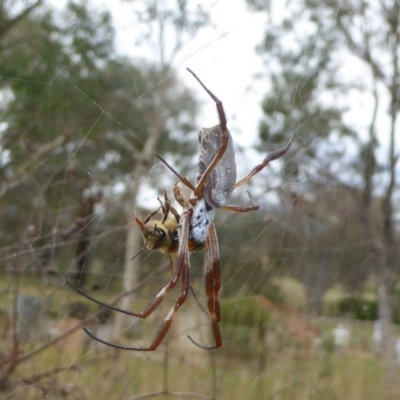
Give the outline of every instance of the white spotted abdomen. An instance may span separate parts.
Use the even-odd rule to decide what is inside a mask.
[[[203,243],[207,237],[208,231],[210,225],[213,221],[214,213],[214,209],[206,204],[205,200],[201,198],[194,207],[190,226],[189,239],[196,243]]]

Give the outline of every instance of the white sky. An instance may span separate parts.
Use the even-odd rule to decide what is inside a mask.
[[[251,13],[247,11],[243,0],[221,0],[217,1],[203,1],[202,4],[211,4],[204,8],[209,11],[213,26],[201,29],[195,39],[183,49],[174,66],[179,76],[195,93],[196,97],[202,100],[201,121],[199,128],[215,125],[217,116],[214,103],[199,85],[187,71],[186,67],[191,68],[203,81],[223,102],[229,123],[229,128],[235,135],[235,142],[241,145],[253,145],[257,135],[257,128],[261,115],[260,103],[264,91],[254,85],[253,75],[262,70],[261,58],[255,54],[255,47],[263,38],[265,16],[259,13]],[[146,49],[139,49],[134,42],[136,33],[133,27],[134,16],[132,10],[132,4],[120,4],[116,3],[112,10],[117,29],[117,50],[124,54],[135,56],[146,53]],[[108,7],[111,2],[96,0]]]
[[[179,55],[174,66],[180,79],[193,90],[196,97],[202,101],[202,107],[199,111],[199,128],[213,126],[217,120],[215,105],[201,87],[185,69],[189,66],[223,102],[230,130],[234,136],[236,148],[240,146],[246,148],[246,154],[241,155],[241,165],[254,164],[262,159],[262,155],[256,153],[251,147],[257,143],[258,125],[261,118],[261,101],[267,89],[267,81],[254,79],[254,75],[265,70],[260,57],[256,54],[255,49],[264,37],[267,17],[265,13],[254,13],[247,11],[244,0],[205,0],[201,2],[210,15],[212,27],[202,28],[194,40],[188,43]],[[91,0],[101,8],[108,9],[112,12],[117,35],[116,41],[118,53],[134,57],[140,56],[150,59],[156,56],[144,47],[140,48],[136,45],[137,31],[133,9],[139,2],[125,2],[105,0]],[[345,99],[351,106],[352,111],[346,115],[347,120],[362,133],[367,133],[366,125],[370,123],[371,102],[369,97],[352,94]],[[368,76],[361,72],[359,63],[351,62],[351,58],[345,57],[340,72],[349,82],[363,78],[368,80]],[[386,108],[381,107],[382,118],[380,124],[381,131],[387,132]],[[278,10],[274,9],[274,18],[284,15],[286,5],[278,4],[282,7]],[[386,159],[387,147],[385,142],[381,149],[381,158]],[[192,0],[191,5],[198,3]],[[386,133],[383,140],[387,140]]]
[[[265,82],[254,80],[254,74],[263,70],[261,59],[255,52],[256,45],[262,40],[265,28],[264,23],[266,16],[261,13],[251,13],[247,11],[243,0],[221,0],[217,1],[210,0],[201,2],[211,17],[211,26],[201,29],[196,37],[184,47],[175,61],[174,67],[186,86],[192,89],[195,95],[201,102],[202,107],[199,111],[199,129],[215,125],[217,121],[217,114],[215,104],[191,75],[186,70],[187,66],[192,69],[223,103],[228,121],[228,126],[235,139],[236,151],[240,147],[247,149],[245,154],[241,154],[242,163],[238,166],[238,177],[245,175],[253,166],[262,161],[263,156],[256,153],[252,147],[256,143],[258,135],[258,125],[261,118],[261,101],[265,93]],[[112,11],[115,24],[117,28],[117,52],[134,57],[142,56],[150,59],[155,56],[145,48],[140,49],[135,44],[137,32],[134,27],[133,3],[121,4],[116,3]],[[136,202],[147,205],[156,198],[150,187],[140,193]],[[95,0],[106,7],[109,1]]]
[[[253,76],[263,70],[261,58],[256,55],[255,47],[262,41],[265,31],[266,13],[252,13],[247,11],[244,0],[203,0],[201,3],[210,16],[210,27],[202,28],[193,40],[182,49],[173,66],[179,77],[187,87],[191,88],[196,98],[200,100],[201,108],[198,114],[199,125],[196,134],[201,128],[215,125],[218,120],[215,104],[190,74],[186,71],[187,67],[191,68],[217,97],[223,102],[229,129],[234,137],[236,151],[242,148],[246,151],[240,155],[242,161],[238,165],[238,178],[244,175],[255,165],[262,161],[263,157],[253,149],[258,137],[258,125],[261,118],[261,100],[265,94],[267,83],[262,80],[255,80]],[[137,22],[135,22],[134,7],[140,5],[141,1],[131,2],[104,0],[90,0],[101,10],[108,10],[112,13],[114,26],[116,30],[116,49],[119,54],[136,58],[140,57],[155,61],[156,55],[147,47],[139,47],[135,42],[138,38]],[[155,194],[149,190],[142,190],[137,202],[147,204],[153,198],[157,206]],[[66,0],[52,2],[58,8],[64,7]],[[190,7],[196,5],[197,1],[191,0]],[[169,0],[159,1],[166,4]]]
[[[183,49],[174,66],[179,76],[193,91],[198,99],[203,100],[199,118],[200,128],[215,125],[217,117],[214,104],[205,92],[186,70],[186,66],[191,68],[216,95],[223,102],[228,121],[228,125],[235,139],[236,146],[242,146],[248,149],[256,143],[258,135],[258,125],[261,118],[261,101],[268,88],[266,80],[254,79],[254,75],[265,70],[260,57],[255,52],[256,46],[262,42],[265,34],[267,17],[264,12],[256,13],[247,11],[244,0],[205,0],[201,2],[209,13],[213,27],[201,29],[195,39]],[[134,28],[133,2],[123,3],[113,2],[112,12],[117,30],[117,50],[123,54],[146,57],[146,50],[149,58],[154,55],[144,48],[138,48],[135,43],[137,32]],[[361,134],[368,131],[364,126],[370,122],[365,117],[371,113],[371,97],[352,93],[352,100],[347,99],[351,105],[352,112],[347,114],[346,118],[359,127]],[[362,72],[364,66],[358,60],[347,56],[343,60],[340,74],[349,82],[370,80]],[[286,5],[274,2],[273,19],[284,17]],[[103,6],[110,7],[110,1],[102,0],[93,0]],[[386,118],[382,118],[381,123],[387,125]],[[384,106],[381,111],[386,116]],[[385,125],[383,131],[387,132]]]

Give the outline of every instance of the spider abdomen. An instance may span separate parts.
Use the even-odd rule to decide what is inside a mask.
[[[232,138],[230,133],[227,129],[228,140],[227,147],[224,153],[208,177],[204,185],[203,196],[207,204],[213,207],[218,208],[223,207],[227,202],[233,190],[236,180],[236,164]],[[220,125],[209,128],[203,128],[199,133],[198,137],[200,145],[200,152],[197,175],[196,177],[198,181],[211,163],[221,146],[223,135]]]
[[[200,199],[194,207],[193,212],[191,219],[189,235],[189,240],[198,244],[203,244],[206,239],[210,225],[213,221],[214,213],[214,209],[207,204],[204,199]]]

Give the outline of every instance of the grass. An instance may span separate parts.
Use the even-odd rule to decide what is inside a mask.
[[[381,369],[378,360],[350,354],[334,354],[327,358],[312,357],[298,359],[294,353],[288,351],[270,358],[264,369],[260,369],[255,362],[232,360],[227,365],[226,360],[216,359],[217,398],[222,400],[261,399],[327,399],[370,400],[380,398],[384,389]],[[46,390],[34,390],[30,387],[45,388],[53,394],[57,391],[69,394],[72,398],[103,399],[134,398],[140,395],[153,392],[162,391],[166,370],[168,374],[168,390],[178,392],[189,392],[208,397],[212,392],[213,379],[210,366],[200,367],[190,363],[190,356],[183,363],[181,358],[170,355],[167,370],[163,360],[155,359],[151,355],[139,356],[126,352],[116,355],[107,354],[102,359],[88,354],[82,358],[78,355],[62,356],[54,351],[48,351],[41,359],[19,370],[19,375],[33,369],[40,369],[47,365],[65,365],[64,357],[69,358],[70,364],[55,377],[37,385],[20,385],[13,390],[15,398],[37,399],[35,393]],[[79,362],[79,370],[71,369],[73,361]]]
[[[193,346],[186,337],[189,328],[184,328],[185,320],[193,317],[197,310],[199,315],[193,335],[208,342],[207,336],[202,338],[199,331],[202,326],[209,326],[207,319],[193,300],[182,307],[172,328],[168,348],[163,344],[155,353],[142,353],[114,350],[86,339],[77,350],[67,350],[53,346],[19,365],[10,373],[9,382],[10,388],[1,394],[0,398],[34,400],[47,397],[54,399],[132,399],[149,393],[167,391],[197,394],[197,397],[166,395],[152,398],[211,398],[214,392],[217,400],[257,400],[261,399],[286,400],[320,400],[374,400],[382,397],[385,390],[382,367],[379,360],[369,347],[373,329],[373,323],[342,320],[351,323],[353,339],[348,348],[339,350],[334,348],[329,340],[330,332],[337,326],[339,319],[319,318],[312,322],[318,324],[326,340],[318,349],[294,342],[287,338],[278,346],[267,347],[261,337],[257,322],[262,317],[268,320],[270,313],[264,316],[257,308],[258,302],[251,298],[237,299],[224,299],[223,313],[238,310],[239,314],[227,316],[221,326],[225,344],[221,350],[206,352]],[[87,301],[64,286],[52,289],[31,280],[25,279],[20,282],[20,290],[40,298],[51,295],[53,300],[50,314],[52,318],[61,318],[67,302]],[[169,303],[152,321],[146,321],[141,325],[140,338],[147,343],[152,338],[174,297],[173,295]],[[280,282],[286,293],[293,289],[298,305],[301,301],[301,291],[292,281]],[[6,354],[11,342],[9,338],[0,338],[0,353]],[[35,348],[46,340],[44,335],[41,342],[24,344],[21,349],[22,353]],[[117,294],[116,293],[108,290],[98,294],[106,302]],[[146,292],[141,294],[138,308],[144,306],[152,294]],[[57,373],[35,381],[40,374],[58,368]],[[282,313],[275,317],[282,323],[290,316]],[[3,295],[0,300],[2,308],[8,306]],[[9,284],[3,278],[1,290]],[[91,310],[95,310],[96,306],[88,302]]]
[[[384,388],[381,365],[373,355],[357,350],[350,349],[343,351],[329,353],[323,350],[304,352],[300,349],[289,346],[280,352],[270,351],[264,361],[260,358],[244,359],[221,357],[215,352],[215,366],[213,370],[211,357],[208,353],[204,354],[204,364],[193,362],[190,351],[186,353],[169,353],[167,365],[163,358],[165,354],[165,348],[160,348],[156,354],[142,354],[116,351],[106,348],[99,352],[84,350],[73,353],[52,348],[18,368],[16,378],[17,384],[13,391],[16,398],[33,399],[39,398],[29,386],[43,388],[53,394],[58,392],[70,394],[71,398],[103,399],[134,398],[138,395],[165,390],[164,382],[168,381],[168,390],[178,392],[189,392],[204,396],[210,396],[213,391],[213,375],[215,373],[217,398],[221,400],[242,400],[274,399],[287,400],[297,399],[370,400],[380,398]],[[63,369],[56,375],[37,384],[27,385],[18,381],[18,377],[31,377],[33,371],[44,371],[55,367]],[[179,340],[187,340],[184,336]]]

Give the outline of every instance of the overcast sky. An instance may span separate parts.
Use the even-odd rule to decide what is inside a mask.
[[[187,71],[186,67],[190,67],[223,102],[229,123],[229,127],[234,134],[236,143],[244,145],[252,145],[256,139],[258,123],[261,115],[260,104],[263,93],[263,89],[256,86],[261,84],[254,81],[254,73],[262,71],[262,62],[255,52],[256,45],[262,40],[264,29],[265,16],[260,13],[251,13],[247,11],[243,0],[221,0],[219,1],[203,1],[206,10],[209,11],[213,27],[201,29],[198,35],[182,51],[176,61],[175,67],[179,76],[188,87],[192,88],[203,105],[201,112],[201,124],[200,128],[215,125],[217,116],[214,103]],[[151,55],[146,48],[138,49],[133,40],[138,36],[133,24],[134,18],[132,10],[132,4],[123,4],[115,2],[112,11],[117,31],[117,48],[120,53],[135,56],[140,54],[150,59]],[[95,0],[106,7],[110,7],[110,1]]]

